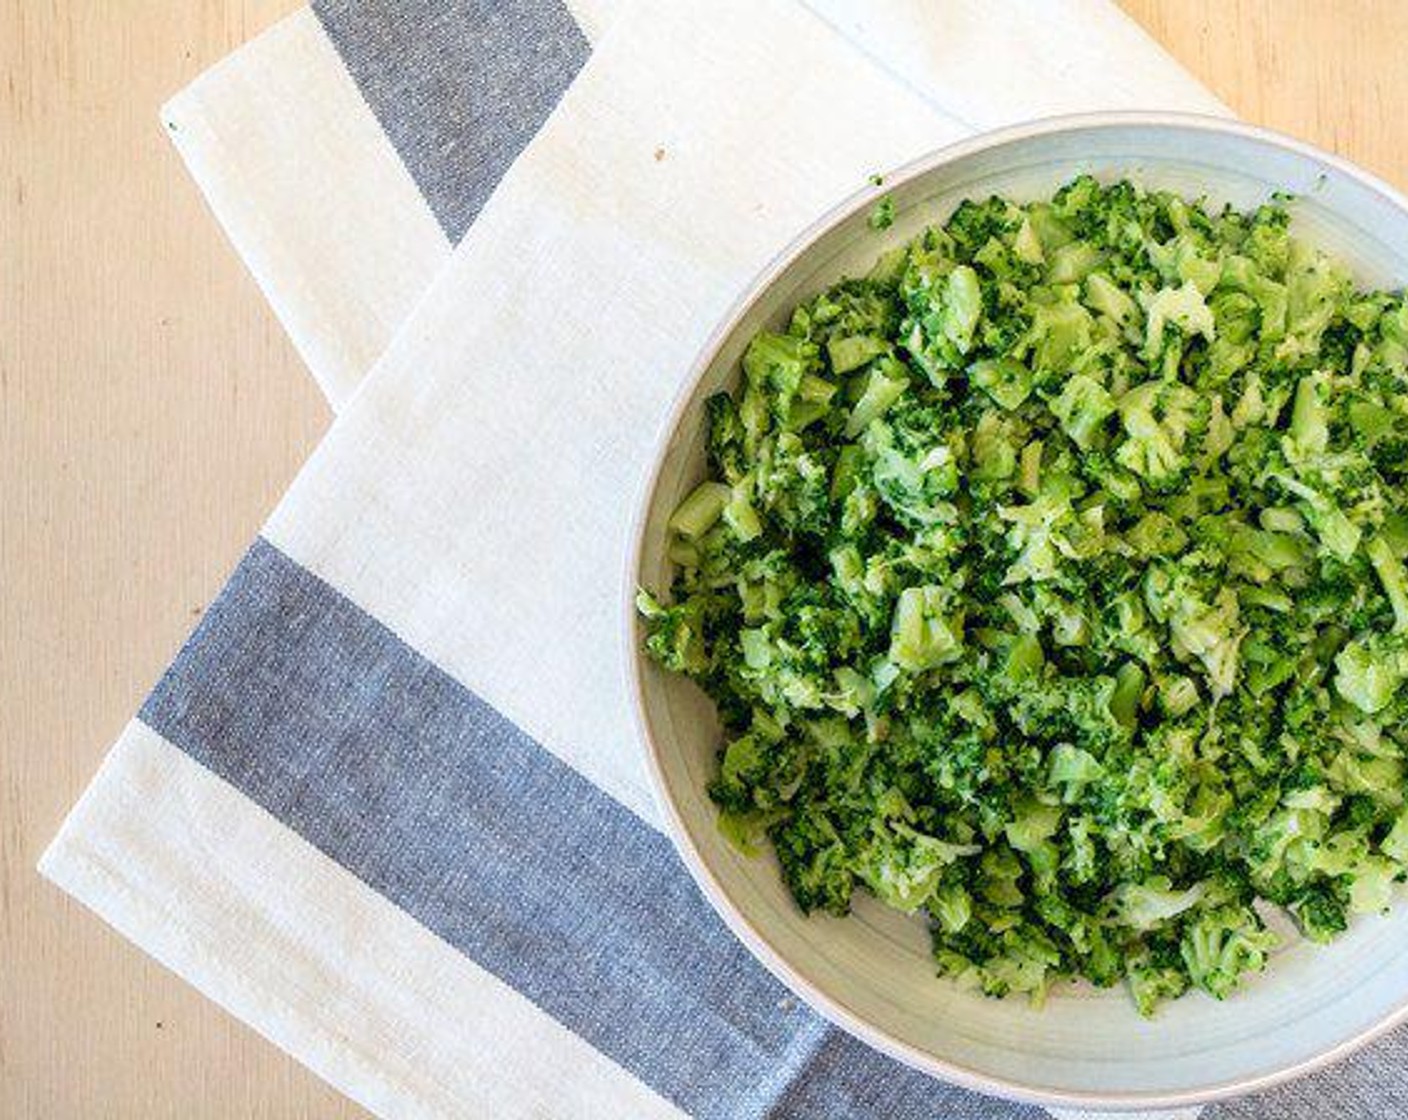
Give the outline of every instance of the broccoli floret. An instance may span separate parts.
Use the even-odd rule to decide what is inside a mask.
[[[1226,696],[1233,691],[1239,667],[1239,649],[1246,632],[1239,617],[1239,603],[1234,591],[1224,586],[1209,603],[1186,592],[1174,606],[1169,617],[1169,632],[1177,647],[1202,664],[1211,693],[1215,698]]]
[[[764,332],[754,338],[744,356],[743,367],[748,386],[767,400],[772,417],[779,424],[786,423],[804,377],[820,369],[819,350],[814,344],[798,337]]]
[[[889,196],[885,196],[878,201],[872,209],[867,222],[873,230],[884,230],[893,225],[895,218],[895,209],[893,199]]]
[[[647,623],[646,649],[664,668],[689,675],[699,675],[708,668],[709,658],[702,631],[699,604],[690,600],[670,606],[663,605],[647,591],[639,590],[636,601],[638,610]]]
[[[950,373],[966,366],[965,356],[972,349],[983,304],[981,287],[977,274],[968,265],[958,265],[931,286],[916,291],[908,301],[913,315],[907,341],[908,349],[936,385],[943,386]]]
[[[1060,394],[1050,402],[1049,408],[1073,442],[1083,450],[1088,450],[1102,433],[1105,420],[1115,412],[1115,402],[1109,393],[1099,382],[1084,374],[1076,374],[1067,381]]]
[[[1189,976],[1177,952],[1157,942],[1151,950],[1131,961],[1127,973],[1127,981],[1138,1012],[1147,1018],[1152,1016],[1160,1003],[1182,996],[1189,989]]]
[[[1036,305],[1032,314],[1032,322],[1028,334],[1033,368],[1041,381],[1066,375],[1079,356],[1087,352],[1091,346],[1094,322],[1088,311],[1070,295]]]
[[[1191,983],[1217,998],[1222,1000],[1240,984],[1245,974],[1261,970],[1265,966],[1267,955],[1277,944],[1276,936],[1264,927],[1255,912],[1246,907],[1228,906],[1197,914],[1185,927],[1180,944],[1180,951]]]
[[[983,359],[970,366],[968,371],[971,382],[985,392],[998,404],[1008,410],[1015,410],[1023,404],[1031,393],[1033,385],[1033,373],[1019,361],[1008,359]]]
[[[822,461],[793,433],[783,433],[776,438],[760,459],[757,482],[761,506],[790,532],[824,535],[828,528],[830,516],[830,490],[828,472]]]
[[[1022,219],[1021,211],[1000,197],[992,196],[982,201],[963,200],[945,225],[945,231],[960,251],[972,256],[993,238],[1004,239],[1015,234]]]
[[[916,528],[928,527],[949,518],[952,507],[949,501],[958,491],[960,483],[958,460],[953,448],[934,431],[924,431],[932,423],[923,413],[897,417],[893,413],[884,420],[871,422],[861,443],[870,464],[870,479],[879,497],[900,520]]]
[[[1212,342],[1216,337],[1216,325],[1214,317],[1197,285],[1190,279],[1177,288],[1165,288],[1148,297],[1143,308],[1146,320],[1144,356],[1152,361],[1164,353],[1167,328],[1171,323],[1179,328],[1181,338],[1197,334]]]
[[[709,471],[731,485],[736,484],[748,470],[745,446],[745,432],[739,410],[731,396],[726,393],[717,393],[708,398],[705,403]]]
[[[1366,715],[1374,715],[1390,705],[1408,672],[1408,660],[1399,645],[1371,635],[1364,639],[1347,643],[1334,658],[1335,675],[1333,684],[1340,696]]]
[[[1115,451],[1116,461],[1156,488],[1163,488],[1178,480],[1189,467],[1189,460],[1184,451],[1190,435],[1205,430],[1211,404],[1188,387],[1177,383],[1147,382],[1128,391],[1119,399],[1118,408],[1125,436]]]
[[[1142,932],[1161,926],[1196,905],[1203,897],[1207,889],[1205,883],[1196,883],[1186,889],[1178,890],[1172,888],[1167,877],[1159,876],[1140,883],[1121,883],[1106,902],[1122,924]]]
[[[1331,881],[1327,880],[1302,889],[1289,905],[1289,910],[1293,914],[1302,933],[1311,940],[1322,943],[1328,942],[1348,927],[1345,901]]]
[[[898,667],[909,672],[922,672],[956,659],[961,655],[963,641],[961,613],[954,611],[951,595],[940,586],[906,587],[899,596],[893,619],[889,658]]]
[[[957,844],[920,833],[902,822],[888,822],[877,827],[868,846],[856,861],[856,872],[871,892],[882,901],[907,913],[912,913],[931,902],[945,869],[957,860],[981,853],[983,846],[975,844]],[[950,905],[948,912],[950,924],[957,918]]]
[[[770,834],[786,882],[799,907],[806,913],[818,910],[840,917],[849,913],[856,879],[851,860],[832,823],[817,809],[800,813],[772,827]]]
[[[870,370],[860,397],[856,402],[847,421],[844,434],[848,438],[854,438],[866,430],[870,423],[883,415],[891,406],[895,404],[909,387],[910,382],[901,363],[893,362],[889,364],[878,363]]]
[[[1084,301],[1091,310],[1107,316],[1128,336],[1137,330],[1143,316],[1135,300],[1115,283],[1112,278],[1102,272],[1092,272],[1084,280]]]

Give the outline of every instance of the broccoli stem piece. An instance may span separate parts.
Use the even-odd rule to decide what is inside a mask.
[[[1395,616],[1394,630],[1398,632],[1408,631],[1408,575],[1402,562],[1383,537],[1375,537],[1366,547],[1366,552],[1389,600]]]
[[[720,518],[733,496],[733,489],[721,483],[706,480],[693,490],[678,507],[667,524],[670,529],[686,540],[696,540],[709,530]]]

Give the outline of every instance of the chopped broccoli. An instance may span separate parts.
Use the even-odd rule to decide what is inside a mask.
[[[1335,657],[1335,688],[1342,697],[1366,715],[1375,715],[1389,706],[1408,671],[1408,660],[1400,650],[1390,648],[1387,642],[1372,637],[1366,640],[1348,642]]]
[[[962,615],[952,615],[951,597],[941,586],[907,587],[901,592],[894,613],[889,659],[899,668],[909,672],[922,672],[958,658],[962,652]]]
[[[868,221],[872,229],[879,230],[884,230],[892,226],[895,220],[895,209],[893,199],[888,195],[883,197],[874,205],[869,216]]]
[[[1020,362],[1009,358],[980,360],[969,367],[968,376],[970,383],[983,390],[998,404],[1008,410],[1016,410],[1024,403],[1032,391],[1033,379],[1031,371]]]
[[[1175,324],[1184,336],[1200,334],[1210,341],[1216,338],[1215,319],[1197,286],[1190,279],[1176,289],[1166,288],[1150,294],[1145,301],[1146,331],[1144,354],[1152,359],[1163,352],[1168,325]]]
[[[1185,927],[1179,948],[1191,983],[1219,999],[1223,999],[1237,987],[1245,973],[1259,971],[1264,967],[1267,953],[1276,945],[1275,935],[1265,929],[1255,912],[1245,907],[1225,907],[1202,912]]]
[[[1115,889],[1109,901],[1120,923],[1142,933],[1164,924],[1197,905],[1206,892],[1206,884],[1199,882],[1184,890],[1172,890],[1166,877],[1155,877],[1143,883],[1125,882]]]
[[[1115,412],[1115,401],[1099,382],[1084,374],[1076,374],[1067,381],[1061,393],[1049,405],[1050,411],[1059,421],[1063,431],[1082,450],[1090,450],[1102,431],[1105,420]]]
[[[989,995],[1042,999],[1062,979],[1126,985],[1141,1015],[1195,988],[1221,1000],[1267,963],[1276,943],[1260,913],[1280,906],[1309,941],[1325,942],[1391,901],[1408,870],[1408,386],[1408,304],[1401,293],[1357,292],[1343,269],[1295,237],[1280,200],[1244,214],[1083,175],[1046,201],[972,200],[909,243],[889,247],[866,278],[844,280],[798,305],[784,329],[761,332],[744,352],[740,387],[704,402],[706,474],[668,521],[672,586],[637,598],[649,657],[698,683],[716,703],[722,734],[711,793],[723,835],[748,854],[770,844],[800,909],[845,916],[859,890],[928,924],[938,971]],[[889,224],[883,199],[872,225]]]
[[[732,491],[728,486],[715,482],[705,482],[700,484],[678,508],[669,520],[669,528],[685,540],[694,540],[702,536],[719,520],[732,496]]]
[[[956,265],[941,278],[931,282],[926,279],[917,280],[907,300],[912,316],[906,343],[914,359],[929,376],[936,386],[942,386],[951,374],[966,364],[964,357],[973,347],[978,323],[982,310],[982,292],[978,275],[970,265]]]

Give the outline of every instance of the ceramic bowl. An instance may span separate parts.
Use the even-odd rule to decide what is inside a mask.
[[[1311,946],[1290,930],[1267,970],[1223,1003],[1197,993],[1162,1007],[1152,1021],[1140,1019],[1124,989],[1059,986],[1041,1010],[1019,999],[990,1000],[936,977],[924,925],[861,896],[848,919],[803,916],[786,892],[771,856],[744,858],[720,836],[705,784],[714,771],[719,732],[711,704],[693,684],[662,672],[639,655],[641,631],[627,606],[632,675],[641,730],[664,814],[687,867],[729,926],[772,972],[825,1016],[877,1048],[939,1077],[1002,1096],[1056,1106],[1130,1110],[1188,1105],[1262,1088],[1335,1059],[1408,1016],[1408,898],[1387,916],[1360,919],[1332,946]],[[754,332],[781,324],[795,303],[841,277],[865,273],[879,251],[946,217],[962,199],[998,193],[1018,199],[1045,197],[1076,174],[1089,172],[1248,208],[1280,190],[1294,195],[1294,231],[1350,264],[1365,285],[1400,287],[1408,280],[1408,204],[1398,193],[1341,160],[1273,133],[1219,120],[1176,115],[1120,114],[1051,120],[992,134],[937,151],[885,177],[897,220],[882,238],[866,226],[875,191],[863,191],[820,219],[767,267],[719,326],[690,375],[642,502],[628,589],[669,585],[665,521],[704,472],[702,402],[736,381],[741,353]]]

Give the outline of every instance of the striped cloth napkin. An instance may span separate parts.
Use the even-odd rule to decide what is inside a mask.
[[[1053,111],[1101,107],[1223,109],[1104,0],[731,0],[561,4],[556,0],[322,0],[216,67],[166,107],[165,123],[219,218],[341,415],[43,857],[42,872],[156,957],[372,1111],[388,1116],[1035,1117],[1041,1113],[934,1081],[869,1050],[798,1004],[735,942],[696,892],[661,832],[626,713],[615,615],[630,506],[681,371],[737,290],[786,237],[873,172],[979,129]],[[1401,1033],[1313,1081],[1207,1110],[1208,1117],[1388,1116],[1407,1108]]]

